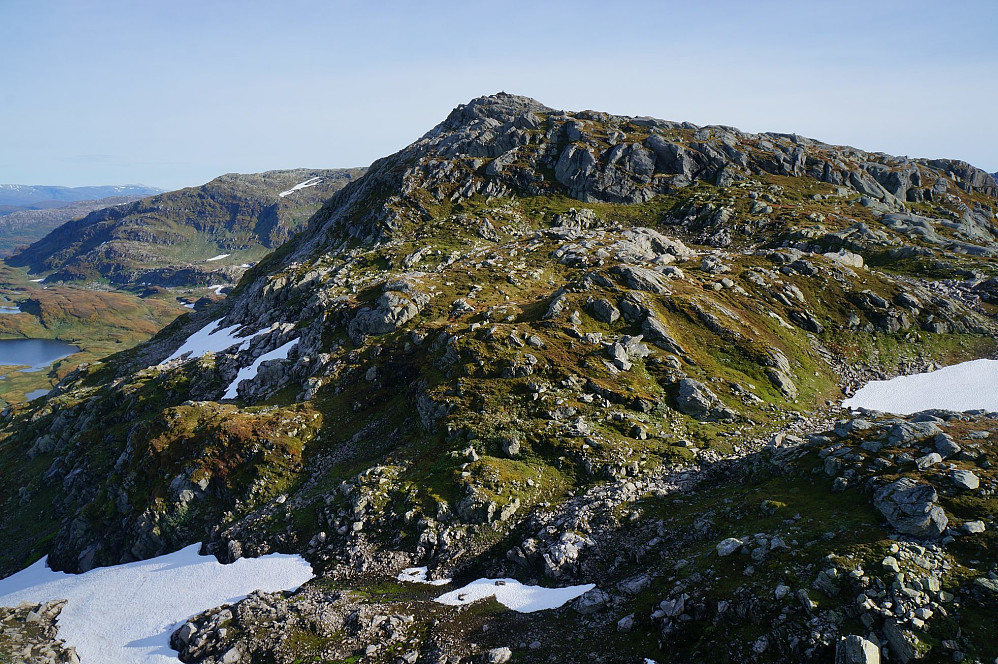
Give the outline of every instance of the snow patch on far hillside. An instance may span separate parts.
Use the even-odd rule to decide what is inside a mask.
[[[287,196],[298,190],[318,185],[323,181],[323,177],[314,177],[301,183],[297,184],[290,189],[277,194],[282,198]]]

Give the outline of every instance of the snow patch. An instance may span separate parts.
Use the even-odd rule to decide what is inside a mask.
[[[428,572],[428,568],[425,566],[421,567],[406,568],[395,577],[400,581],[415,583],[421,583],[433,585],[445,585],[450,583],[451,579],[442,579],[430,580],[427,578]]]
[[[22,601],[41,602],[57,599],[68,600],[58,619],[58,636],[77,650],[83,664],[178,664],[177,653],[169,647],[170,634],[189,618],[205,610],[241,599],[254,590],[270,592],[295,589],[313,577],[311,566],[298,555],[273,554],[254,559],[242,558],[229,565],[221,565],[213,556],[198,556],[199,543],[176,552],[148,560],[97,569],[78,575],[55,572],[47,568],[44,558],[26,569],[0,581],[0,606],[15,606]]]
[[[298,190],[318,185],[323,181],[323,177],[314,177],[296,185],[290,189],[277,194],[282,198],[287,196]]]
[[[207,353],[217,353],[239,343],[239,351],[247,349],[251,339],[269,330],[262,330],[245,337],[236,336],[236,332],[243,326],[238,324],[223,328],[218,327],[223,319],[218,319],[210,323],[190,336],[181,347],[159,364],[163,364],[179,358],[188,353],[192,354],[188,359],[201,356]]]
[[[296,339],[260,356],[248,367],[240,369],[235,379],[231,382],[222,398],[225,399],[233,399],[237,397],[237,392],[238,384],[244,380],[251,380],[255,378],[263,362],[280,359],[286,360],[291,350],[298,344],[298,340]]]
[[[225,288],[227,286],[223,285],[212,285],[208,287],[208,289],[213,291],[216,295],[220,296],[221,294],[221,290]]]
[[[38,279],[34,279],[30,280],[31,282],[38,283],[44,282],[45,278],[40,278]]]
[[[548,588],[524,585],[514,579],[490,579],[484,578],[472,582],[462,588],[441,595],[435,601],[442,604],[456,606],[465,605],[493,595],[499,603],[512,610],[523,613],[530,613],[543,610],[557,608],[594,588],[596,584],[588,584],[559,588]]]
[[[206,262],[215,261],[217,261],[228,257],[232,254],[222,254],[206,259]]]
[[[978,409],[998,411],[998,361],[983,359],[948,366],[932,372],[897,377],[886,381],[870,381],[842,404],[846,408],[862,408],[904,415],[930,409],[945,409],[959,412]]]

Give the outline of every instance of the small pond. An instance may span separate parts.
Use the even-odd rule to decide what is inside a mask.
[[[79,347],[62,341],[46,339],[11,339],[7,340],[0,340],[0,366],[28,366],[21,371],[29,372],[40,371],[54,362],[80,351]]]

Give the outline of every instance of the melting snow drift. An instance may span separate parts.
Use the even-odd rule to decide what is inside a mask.
[[[174,553],[149,560],[96,569],[76,576],[47,569],[45,558],[20,572],[0,581],[0,606],[15,606],[22,601],[41,602],[56,599],[68,600],[58,619],[58,637],[76,648],[83,664],[177,664],[177,654],[168,646],[171,633],[190,617],[205,610],[241,599],[254,590],[273,591],[294,589],[313,577],[310,565],[299,556],[275,554],[253,559],[242,558],[229,565],[221,565],[214,557],[197,555],[199,545],[195,544]]]
[[[557,608],[594,588],[596,584],[589,584],[559,588],[550,588],[524,585],[513,579],[490,579],[484,578],[470,583],[462,588],[446,593],[435,600],[439,603],[455,606],[465,605],[493,595],[496,600],[508,608],[521,613],[530,613],[543,610]]]
[[[314,177],[296,185],[290,189],[277,194],[282,198],[287,196],[298,190],[318,185],[323,181],[323,177]]]
[[[428,568],[425,566],[404,569],[395,577],[400,581],[415,583],[423,583],[433,585],[445,585],[450,583],[451,579],[444,579],[430,580],[427,578]]]
[[[206,259],[206,262],[215,261],[217,261],[228,257],[232,254],[222,254]]]
[[[241,328],[238,324],[224,328],[219,328],[222,318],[209,323],[204,327],[193,334],[172,354],[161,362],[162,364],[181,357],[187,353],[191,353],[191,357],[199,357],[208,352],[217,353],[239,343],[241,351],[248,347],[250,339],[267,331],[263,330],[245,337],[237,337],[236,332]]]
[[[863,408],[903,415],[931,409],[945,409],[959,412],[978,409],[998,411],[998,361],[983,359],[954,365],[931,372],[898,377],[884,381],[872,381],[857,391],[854,396],[844,401],[842,405],[847,408]]]
[[[237,397],[237,389],[240,382],[244,380],[250,380],[255,378],[263,362],[278,359],[286,360],[290,352],[297,344],[298,340],[296,339],[262,355],[255,360],[251,366],[240,369],[235,379],[231,382],[222,398],[225,399],[233,399]]]

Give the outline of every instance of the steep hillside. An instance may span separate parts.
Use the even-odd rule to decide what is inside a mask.
[[[47,275],[46,283],[61,281],[105,281],[117,286],[141,284],[176,286],[224,284],[236,282],[247,266],[284,242],[332,193],[363,173],[363,169],[314,170],[299,169],[246,175],[226,174],[204,185],[150,197],[131,204],[99,210],[64,225],[8,259],[10,265],[27,267],[34,273]]]
[[[44,209],[62,206],[69,202],[85,201],[122,196],[141,197],[163,192],[159,188],[142,185],[115,185],[74,187],[34,185],[0,184],[0,207],[24,209]]]
[[[259,595],[195,618],[173,636],[184,662],[257,661],[522,662],[761,661],[831,661],[840,635],[881,640],[896,659],[998,656],[987,617],[996,605],[994,519],[995,420],[985,414],[849,419],[836,423],[841,399],[862,381],[998,353],[998,183],[966,162],[898,158],[781,134],[748,134],[724,127],[550,109],[531,99],[499,93],[459,107],[440,125],[332,196],[299,233],[248,271],[226,301],[182,317],[150,342],[69,375],[45,402],[8,410],[0,442],[1,570],[14,571],[47,552],[54,568],[76,571],[153,556],[198,541],[223,561],[275,551],[302,552],[320,575],[293,596]],[[535,614],[513,614],[492,601],[454,608],[431,601],[442,590],[396,580],[401,569],[419,565],[457,585],[480,576],[548,585],[597,584],[571,607]],[[964,451],[943,445],[955,470],[977,469],[981,492],[960,495],[944,473],[913,465],[932,434]],[[931,511],[941,530],[911,528],[889,508],[903,478],[928,483],[911,505]]]
[[[60,203],[60,207],[37,210],[20,210],[0,216],[0,257],[8,256],[18,249],[26,246],[40,239],[59,226],[68,221],[80,218],[93,211],[138,200],[144,196],[113,196],[113,197],[75,202],[67,204]]]

